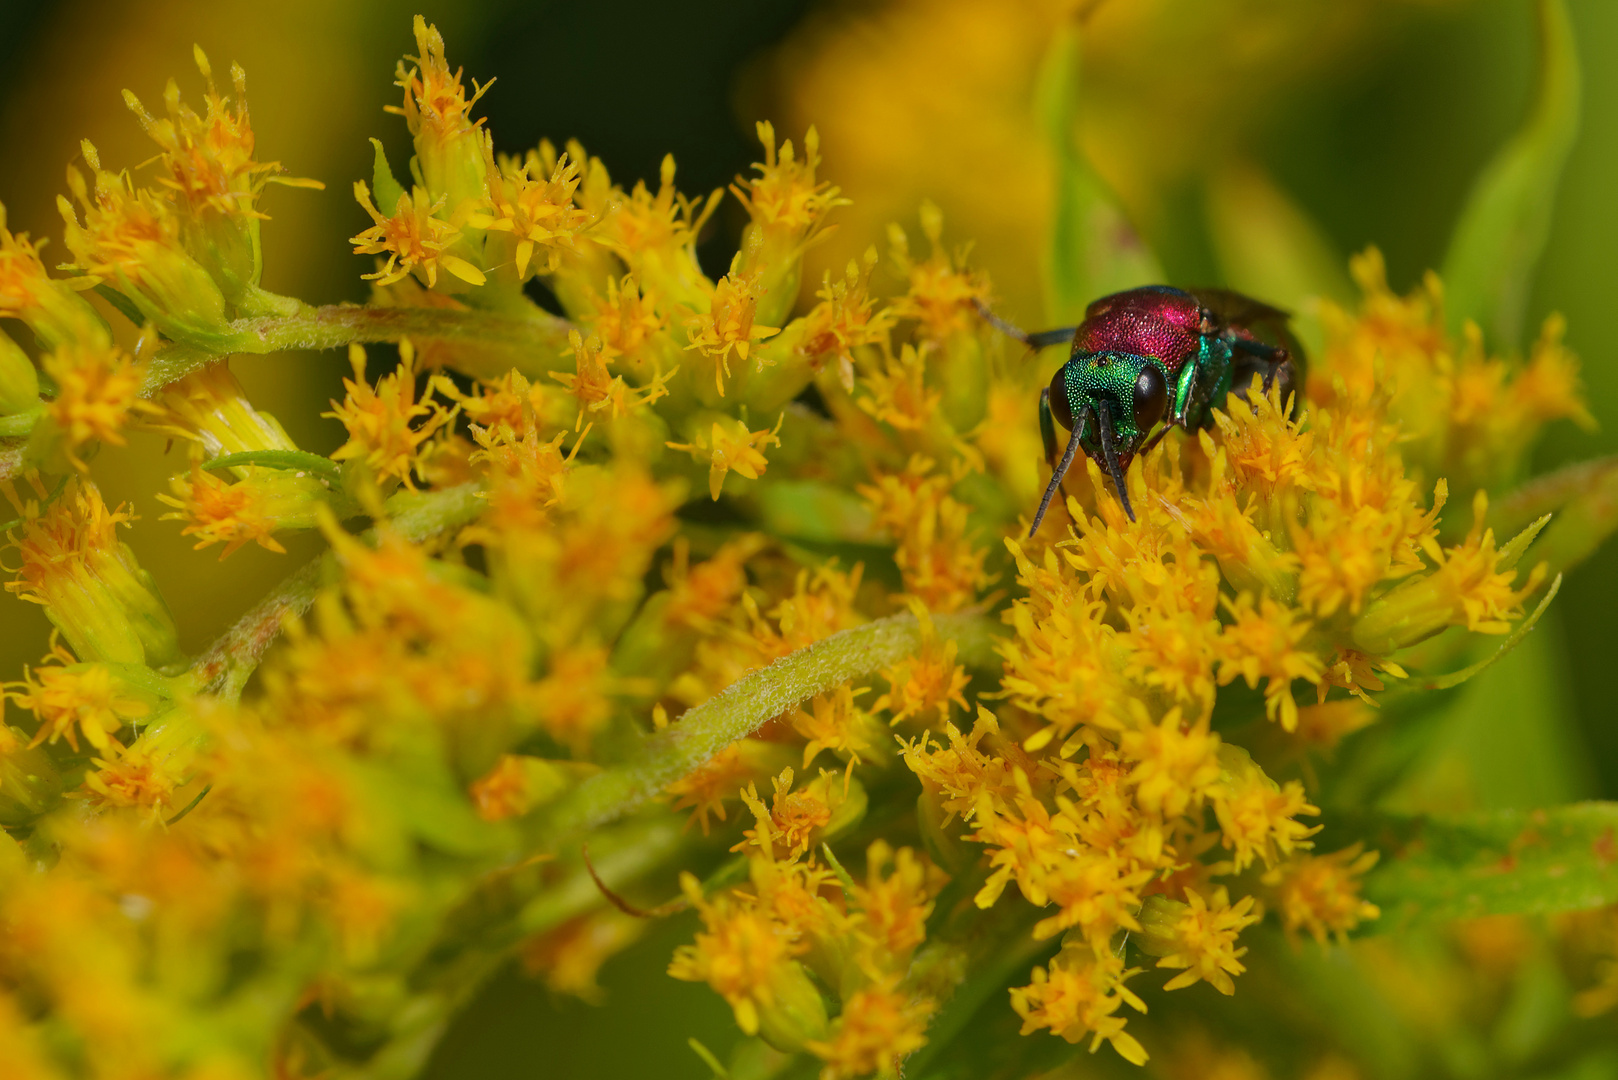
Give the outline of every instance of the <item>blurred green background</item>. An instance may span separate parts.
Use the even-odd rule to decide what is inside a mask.
[[[126,86],[153,103],[172,74],[193,101],[200,90],[189,47],[200,42],[221,73],[232,59],[246,67],[260,156],[327,183],[326,192],[275,191],[267,201],[265,285],[316,302],[364,299],[363,270],[343,239],[368,224],[348,190],[370,170],[369,136],[382,137],[395,161],[408,157],[403,122],[386,114],[396,58],[410,50],[409,17],[419,10],[445,32],[451,64],[495,85],[482,103],[500,150],[577,137],[621,180],[654,179],[663,153],[676,154],[682,191],[720,187],[757,157],[752,122],[768,117],[795,140],[809,121],[820,125],[827,175],[855,200],[821,266],[880,240],[879,226],[931,196],[944,207],[951,242],[972,238],[1013,315],[1039,320],[1034,286],[1047,180],[1020,113],[1054,3],[971,5],[939,0],[836,4],[791,0],[621,0],[617,3],[172,0],[148,3],[0,1],[0,193],[13,229],[59,238],[54,201],[80,138],[90,138],[110,163],[139,164],[150,153],[118,93]],[[1524,116],[1534,73],[1533,8],[1527,0],[1336,0],[1329,6],[1281,0],[1122,0],[1098,6],[1086,27],[1085,146],[1181,284],[1216,282],[1220,264],[1204,214],[1209,178],[1236,164],[1268,177],[1314,220],[1337,265],[1369,243],[1384,250],[1392,286],[1402,292],[1438,263],[1471,180]],[[1618,794],[1618,712],[1607,677],[1618,642],[1618,546],[1612,546],[1572,573],[1550,614],[1518,653],[1456,699],[1472,718],[1429,770],[1467,769],[1472,802],[1518,806]],[[515,972],[498,982],[443,1042],[433,1076],[706,1075],[683,1041],[694,1033],[723,1056],[735,1033],[724,1004],[705,989],[660,978],[669,951],[691,928],[675,919],[607,966],[602,983],[639,1020],[635,1039],[614,1038],[608,1015],[576,1001],[557,1001]],[[1552,232],[1531,297],[1529,327],[1555,309],[1566,314],[1600,430],[1555,426],[1537,450],[1536,471],[1618,450],[1618,334],[1614,319],[1618,127],[1618,2],[1569,0],[1584,68],[1583,124],[1561,184]],[[224,563],[191,552],[151,496],[167,470],[158,439],[136,437],[129,448],[104,450],[95,471],[110,500],[131,499],[144,519],[129,541],[171,598],[188,647],[199,648],[298,559],[246,548]],[[310,450],[334,449],[341,429],[318,416],[347,366],[337,353],[236,360],[248,392]],[[44,652],[48,626],[35,608],[0,601],[0,670],[9,676]],[[703,244],[703,260],[722,271],[743,219],[733,200]]]

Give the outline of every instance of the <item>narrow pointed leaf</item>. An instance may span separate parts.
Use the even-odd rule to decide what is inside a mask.
[[[375,204],[380,212],[386,216],[394,213],[401,198],[405,195],[405,191],[393,175],[381,142],[373,137],[371,141],[374,148],[373,179],[372,184]]]
[[[1533,612],[1516,626],[1496,651],[1483,660],[1457,672],[1432,678],[1423,683],[1423,690],[1436,690],[1449,689],[1463,684],[1510,653],[1535,626],[1559,591],[1563,577],[1558,574]]]
[[[1049,46],[1038,77],[1035,108],[1052,154],[1055,171],[1050,243],[1045,256],[1046,315],[1054,323],[1076,323],[1091,300],[1108,293],[1162,279],[1162,272],[1154,256],[1145,248],[1085,159],[1078,142],[1079,48],[1077,32],[1064,26]]]
[[[202,468],[210,471],[253,466],[284,470],[307,472],[328,480],[336,479],[340,472],[340,466],[328,458],[316,454],[300,451],[276,450],[255,450],[220,456],[203,464]]]
[[[1581,79],[1571,23],[1564,0],[1541,0],[1537,7],[1539,28],[1539,66],[1534,103],[1524,124],[1480,174],[1459,217],[1443,266],[1447,314],[1454,329],[1468,319],[1475,320],[1507,347],[1518,344],[1524,309],[1534,267],[1546,243],[1557,186],[1578,129]]]
[[[617,819],[645,803],[671,782],[695,769],[723,749],[798,703],[854,678],[874,673],[914,653],[922,643],[921,629],[914,615],[893,616],[834,634],[758,669],[687,712],[666,729],[646,737],[629,759],[584,781],[550,811],[546,830],[552,838],[569,836]],[[977,667],[994,664],[992,644],[999,627],[996,621],[979,614],[934,615],[933,625],[940,638],[956,641],[964,664]]]

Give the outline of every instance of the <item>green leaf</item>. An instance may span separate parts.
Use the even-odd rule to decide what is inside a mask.
[[[1055,176],[1050,243],[1044,262],[1047,317],[1054,323],[1078,322],[1087,305],[1098,296],[1163,279],[1156,260],[1139,239],[1088,164],[1078,143],[1077,108],[1080,97],[1078,33],[1067,25],[1057,33],[1042,62],[1036,85],[1035,111],[1053,155]]]
[[[1428,679],[1421,687],[1425,690],[1441,690],[1456,687],[1468,681],[1511,652],[1535,626],[1559,591],[1563,577],[1558,574],[1533,612],[1518,624],[1499,647],[1485,659],[1457,672]]]
[[[257,450],[224,455],[203,464],[202,468],[210,471],[253,466],[284,470],[308,472],[325,479],[335,481],[340,473],[340,466],[328,458],[308,452],[284,450]]]
[[[1526,121],[1479,175],[1457,222],[1443,266],[1447,313],[1453,329],[1468,319],[1474,319],[1506,346],[1517,344],[1533,269],[1546,244],[1558,181],[1579,127],[1581,79],[1571,23],[1564,0],[1541,0],[1537,6],[1540,53],[1535,100]]]
[[[881,544],[882,536],[874,530],[871,511],[864,501],[846,488],[818,480],[786,480],[758,485],[756,498],[762,526],[773,535],[808,541]]]
[[[1353,831],[1382,853],[1382,861],[1364,877],[1364,895],[1383,909],[1383,917],[1366,929],[1383,932],[1418,923],[1499,914],[1532,914],[1589,909],[1618,901],[1618,802],[1583,802],[1545,810],[1504,810],[1465,815],[1366,819]]]
[[[92,290],[104,299],[134,325],[138,327],[144,325],[147,320],[145,316],[133,302],[122,292],[107,284],[103,283],[95,286]]]
[[[1610,457],[1576,463],[1532,480],[1500,502],[1496,518],[1502,531],[1515,526],[1529,517],[1553,511],[1557,512],[1534,551],[1535,560],[1545,562],[1552,573],[1562,573],[1592,555],[1618,528],[1618,458]]]
[[[1397,785],[1383,793],[1374,806],[1380,810],[1397,813],[1506,810],[1565,804],[1595,793],[1587,753],[1566,691],[1565,652],[1560,646],[1559,626],[1554,619],[1495,652],[1498,663],[1484,664],[1474,680],[1455,691],[1429,731],[1429,738]]]
[[[406,193],[394,176],[387,160],[383,146],[380,140],[372,138],[371,142],[374,148],[374,157],[372,187],[376,208],[385,216],[390,216],[395,213],[400,199],[404,197]]]
[[[715,1080],[731,1080],[730,1074],[716,1056],[694,1036],[687,1039],[687,1044],[712,1072]]]
[[[211,784],[203,787],[194,798],[176,813],[164,822],[165,827],[173,826],[185,818],[201,802],[203,798],[211,792]]]
[[[822,843],[822,852],[841,885],[845,898],[852,901],[857,894],[857,887],[852,877],[837,858],[829,844]]]

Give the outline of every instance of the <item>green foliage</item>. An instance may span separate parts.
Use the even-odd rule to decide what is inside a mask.
[[[1539,0],[1540,61],[1536,99],[1526,122],[1479,176],[1460,215],[1443,264],[1447,312],[1454,328],[1473,318],[1505,344],[1518,343],[1532,274],[1547,241],[1557,188],[1579,126],[1581,74],[1568,10],[1563,0]]]
[[[1035,108],[1055,164],[1054,193],[1049,244],[1045,252],[1046,316],[1054,325],[1079,321],[1090,301],[1108,293],[1161,280],[1162,271],[1153,255],[1137,240],[1100,179],[1089,166],[1078,144],[1079,62],[1078,33],[1066,27],[1051,41],[1037,81]]]
[[[280,450],[256,450],[220,456],[204,463],[201,468],[209,471],[256,466],[281,470],[310,472],[324,479],[334,480],[340,475],[341,467],[327,457],[302,451]]]
[[[1536,914],[1587,909],[1618,901],[1618,802],[1585,802],[1547,809],[1492,811],[1468,815],[1366,818],[1356,825],[1334,830],[1334,835],[1355,833],[1383,852],[1383,861],[1365,877],[1365,895],[1383,908],[1383,918],[1367,927],[1376,932],[1392,932],[1419,923],[1505,914]]]
[[[380,140],[373,138],[371,142],[374,149],[373,177],[372,184],[375,203],[383,213],[391,213],[406,193],[393,174]]]

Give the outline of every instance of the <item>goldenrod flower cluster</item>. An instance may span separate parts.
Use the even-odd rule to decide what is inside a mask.
[[[1297,406],[1257,387],[1222,404],[1211,429],[1169,438],[1128,471],[1132,521],[1095,465],[1075,471],[1063,508],[1025,540],[1041,481],[1034,403],[1051,370],[982,321],[995,290],[930,204],[839,274],[800,288],[802,261],[845,199],[823,178],[815,130],[786,142],[761,123],[762,163],[729,190],[749,216],[738,250],[715,278],[696,247],[724,193],[682,195],[668,158],[656,182],[623,186],[577,143],[501,156],[437,30],[420,18],[397,82],[415,156],[397,173],[382,150],[353,193],[374,224],[349,241],[374,289],[370,303],[318,308],[261,289],[260,198],[281,167],[257,160],[239,68],[228,99],[209,81],[201,114],[170,83],[161,120],[127,97],[160,152],[150,170],[109,172],[88,143],[62,206],[72,262],[53,277],[30,239],[0,229],[0,314],[32,330],[38,357],[0,336],[9,591],[42,607],[60,635],[46,659],[4,686],[0,778],[0,1072],[19,1078],[411,1075],[476,988],[514,954],[555,989],[597,999],[596,970],[655,918],[689,910],[701,923],[667,969],[722,996],[741,1031],[835,1079],[899,1074],[957,1004],[1013,980],[997,1008],[1037,1031],[1146,1062],[1152,1041],[1130,1030],[1152,988],[1238,990],[1249,931],[1265,920],[1293,937],[1340,942],[1380,915],[1363,890],[1378,851],[1323,839],[1311,764],[1373,719],[1377,700],[1467,657],[1475,637],[1511,633],[1548,582],[1528,547],[1544,520],[1497,537],[1486,492],[1521,475],[1524,452],[1547,420],[1588,420],[1556,319],[1522,364],[1445,331],[1437,279],[1405,298],[1389,292],[1374,251],[1356,261],[1362,307],[1325,312],[1328,340]],[[185,445],[158,518],[221,555],[317,529],[329,545],[206,650],[189,652],[155,582],[120,538],[135,508],[107,505],[93,478],[93,450],[139,424]],[[326,414],[347,436],[330,457],[303,451],[229,373],[230,354],[344,347],[354,375]],[[371,382],[365,344],[397,345],[398,365]],[[1611,1005],[1611,949],[1580,1008]],[[536,281],[565,312],[550,316],[526,295]]]

